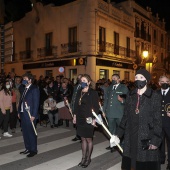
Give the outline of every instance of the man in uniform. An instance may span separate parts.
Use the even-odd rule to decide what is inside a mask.
[[[109,131],[112,133],[110,134],[115,134],[116,129],[119,125],[124,112],[124,105],[126,96],[128,92],[128,88],[124,84],[120,84],[120,76],[117,74],[113,74],[112,77],[112,84],[108,87],[107,92],[106,98],[104,101],[104,111],[106,115],[108,121]],[[113,152],[113,148],[108,147],[105,149],[111,150],[111,152]]]
[[[165,139],[167,144],[168,158],[168,164],[166,170],[170,170],[170,92],[169,88],[170,80],[169,78],[165,76],[161,76],[159,79],[159,84],[161,87],[161,89],[157,91],[162,95],[162,124],[163,140],[161,146],[161,164],[164,164],[165,162],[166,155],[165,154]]]

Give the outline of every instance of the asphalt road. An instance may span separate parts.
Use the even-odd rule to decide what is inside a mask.
[[[81,145],[80,141],[73,142],[72,140],[75,136],[75,130],[70,122],[70,127],[61,126],[58,128],[50,128],[50,124],[46,127],[38,125],[37,127],[38,137],[38,154],[31,158],[27,158],[26,155],[20,155],[19,152],[25,150],[21,130],[18,126],[16,133],[13,134],[13,137],[9,138],[1,136],[0,143],[0,170],[78,170],[83,169],[77,166],[81,159]],[[94,147],[92,155],[92,160],[90,165],[85,169],[90,170],[121,170],[120,165],[121,167],[121,157],[120,153],[116,151],[112,153],[105,149],[109,145],[109,141],[106,136],[102,131],[99,127],[94,134]],[[161,170],[165,170],[165,164]]]

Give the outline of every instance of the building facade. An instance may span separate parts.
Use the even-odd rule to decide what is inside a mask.
[[[31,12],[27,13],[25,17],[18,21],[13,23],[4,30],[9,30],[12,38],[8,38],[8,42],[11,46],[13,50],[11,52],[5,53],[4,70],[6,72],[14,71],[17,75],[21,75],[26,72],[30,72],[38,77],[41,75],[49,75],[54,76],[62,74],[66,77],[72,78],[76,78],[78,74],[86,73],[91,75],[92,79],[95,81],[102,78],[110,79],[112,74],[116,73],[120,74],[121,79],[130,80],[134,79],[135,70],[140,67],[144,66],[148,60],[143,60],[142,52],[146,49],[149,53],[149,57],[152,61],[152,73],[154,70],[154,65],[158,62],[163,62],[164,58],[166,58],[166,52],[165,37],[166,33],[165,28],[165,23],[160,21],[158,16],[154,17],[151,12],[150,8],[145,9],[136,4],[133,0],[129,0],[121,3],[116,4],[99,0],[79,0],[60,6],[53,6],[52,4],[45,6],[38,2],[35,7]],[[5,50],[12,49],[6,45]]]

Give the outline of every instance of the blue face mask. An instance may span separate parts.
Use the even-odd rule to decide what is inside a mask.
[[[28,83],[28,81],[26,80],[22,80],[22,84],[25,85],[29,84]]]
[[[88,86],[88,84],[84,82],[81,82],[80,84],[82,89],[83,89]]]

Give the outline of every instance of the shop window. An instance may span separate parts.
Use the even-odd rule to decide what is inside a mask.
[[[99,74],[99,79],[106,79],[107,81],[108,77],[108,70],[100,69]]]
[[[120,71],[117,70],[113,70],[113,74],[118,74],[120,77]]]

